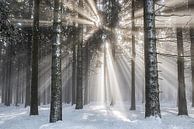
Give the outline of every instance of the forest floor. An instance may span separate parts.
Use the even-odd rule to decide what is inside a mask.
[[[122,111],[117,107],[113,108],[100,106],[91,105],[87,106],[82,110],[75,110],[73,106],[68,105],[64,105],[63,110],[63,121],[55,123],[49,123],[49,105],[45,106],[39,106],[39,116],[29,116],[29,108],[23,108],[23,106],[17,107],[14,106],[8,107],[0,105],[0,129],[194,129],[194,108],[189,108],[189,116],[177,116],[177,108],[161,107],[162,113],[162,119],[154,118],[144,119],[144,111],[143,106],[137,106],[137,111]]]

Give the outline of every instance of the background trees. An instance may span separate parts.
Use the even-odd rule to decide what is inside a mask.
[[[46,0],[39,1],[35,0],[32,10],[32,1],[24,0],[3,0],[0,4],[0,19],[0,66],[1,102],[8,106],[12,104],[19,105],[25,103],[25,107],[31,105],[31,115],[38,115],[38,105],[47,104],[51,104],[51,109],[50,122],[55,122],[62,119],[62,102],[67,103],[76,104],[76,109],[82,109],[84,105],[97,101],[99,96],[109,96],[105,99],[107,106],[114,106],[117,102],[119,97],[123,97],[123,102],[131,102],[131,109],[134,110],[137,102],[146,96],[146,117],[153,116],[160,116],[159,94],[162,100],[172,99],[175,103],[174,95],[175,97],[178,90],[179,115],[187,115],[187,109],[186,99],[190,101],[192,97],[193,92],[185,92],[192,86],[188,80],[189,68],[193,71],[193,20],[189,20],[187,25],[184,20],[190,19],[190,14],[186,15],[182,13],[192,9],[193,2],[185,3],[174,2],[174,3],[150,0],[142,1],[137,0],[133,1],[102,0],[91,1],[87,0],[77,2],[69,0],[64,2],[59,0],[50,1]],[[100,80],[105,82],[104,86],[103,95],[99,93],[98,88],[103,85],[96,81],[102,64],[105,66],[105,77]],[[109,44],[109,51],[103,49],[105,42]],[[144,60],[145,62],[145,95],[144,92]],[[176,65],[176,59],[178,59],[178,70],[172,70]],[[101,58],[102,53],[106,54],[104,62]],[[117,82],[119,87],[115,88],[113,82]],[[184,9],[178,6],[183,4]],[[192,58],[190,62],[185,60]],[[169,21],[176,24],[169,24]],[[175,49],[178,44],[178,51]],[[183,30],[178,29],[174,31],[177,27]],[[123,93],[119,96],[118,92]],[[184,105],[179,104],[184,103]]]

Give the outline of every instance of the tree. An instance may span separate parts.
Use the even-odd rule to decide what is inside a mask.
[[[82,85],[83,75],[82,71],[83,63],[83,46],[82,48],[83,44],[83,25],[79,25],[78,30],[79,30],[79,34],[77,40],[78,40],[77,49],[77,85],[76,106],[75,108],[78,109],[82,109],[83,107],[83,83]],[[83,7],[83,1],[79,0],[79,7]],[[79,14],[78,17],[81,17]]]
[[[61,65],[61,36],[62,28],[61,13],[62,13],[61,2],[63,1],[59,0],[54,0],[54,11],[53,28],[53,35],[52,52],[52,62],[51,79],[51,99],[50,116],[50,122],[52,123],[62,119],[62,90]]]
[[[177,61],[178,77],[178,115],[188,115],[187,108],[186,96],[185,89],[185,85],[184,68],[184,56],[183,41],[182,28],[177,28],[177,47],[178,57]]]
[[[32,68],[31,85],[31,99],[30,103],[31,101],[30,108],[30,115],[38,115],[38,53],[39,37],[39,10],[40,6],[39,8],[40,1],[38,0],[34,0],[34,7],[33,12],[34,10],[33,16],[34,20],[33,18],[33,27],[32,44]]]
[[[30,87],[31,83],[31,50],[32,52],[31,48],[32,48],[31,32],[32,31],[28,30],[28,36],[27,34],[28,38],[28,41],[26,47],[27,45],[27,52],[26,57],[27,55],[27,60],[26,65],[27,63],[26,68],[26,90],[25,103],[25,107],[30,106],[30,89],[31,85]]]
[[[76,45],[75,41],[74,37],[75,39],[75,35],[73,35],[73,39],[72,40],[74,41],[73,44],[72,49],[73,53],[72,64],[72,105],[76,103]]]
[[[27,45],[26,57],[27,55],[26,70],[26,88],[25,103],[25,107],[30,106],[30,97],[31,99],[30,94],[31,90],[30,92],[31,84],[31,67],[32,69],[31,64],[31,59],[32,43],[32,37],[31,32],[32,34],[31,28],[31,26],[27,32],[28,32],[27,36],[28,40],[26,47]],[[31,19],[32,11],[33,1],[31,0],[29,0],[29,19]]]
[[[190,32],[191,46],[190,50],[191,54],[191,64],[192,78],[192,107],[194,107],[194,28],[190,28]]]
[[[132,52],[131,67],[132,67],[131,70],[131,78],[132,76],[131,83],[131,108],[129,109],[134,110],[136,109],[135,100],[135,59],[136,55],[135,48],[135,24],[134,19],[135,7],[134,0],[132,0],[132,6],[131,4],[132,8],[131,6],[132,11],[131,11],[132,27]]]
[[[194,107],[194,28],[191,24],[190,27],[190,36],[191,46],[190,50],[191,54],[191,64],[192,78],[192,107]],[[188,0],[188,5],[190,13],[192,13],[192,9],[191,11],[192,7],[192,0]]]
[[[77,93],[76,98],[76,109],[82,109],[83,107],[83,91],[82,78],[83,80],[82,75],[83,77],[82,68],[82,62],[83,64],[82,60],[83,50],[82,51],[83,46],[82,48],[83,38],[83,29],[81,24],[79,28],[80,31],[79,38],[78,37],[79,42],[77,46],[77,91],[76,95]]]
[[[144,0],[144,47],[145,65],[145,85],[146,91],[145,89],[146,94],[145,113],[145,117],[155,116],[156,117],[161,117],[160,110],[159,93],[158,74],[157,58],[156,47],[156,40],[155,23],[154,0]]]

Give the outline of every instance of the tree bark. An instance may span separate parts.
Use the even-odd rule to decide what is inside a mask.
[[[177,28],[177,47],[178,57],[177,61],[178,77],[178,115],[188,115],[187,109],[186,94],[185,89],[185,85],[184,68],[184,56],[183,41],[182,28]]]
[[[31,54],[32,48],[31,50],[32,45],[31,34],[30,30],[28,30],[28,36],[27,49],[27,53],[26,57],[27,55],[26,70],[26,90],[25,103],[25,107],[30,106],[30,91],[31,85],[30,87],[31,83]]]
[[[54,0],[54,11],[53,28],[53,35],[52,52],[52,63],[51,80],[51,103],[50,118],[50,122],[52,123],[57,121],[62,120],[62,85],[61,68],[61,38],[62,28],[61,15],[62,11],[61,7],[62,1],[60,0]]]
[[[79,40],[79,42],[77,46],[77,94],[76,98],[77,96],[76,101],[76,109],[83,109],[83,86],[82,82],[83,78],[82,67],[83,62],[82,61],[83,49],[82,51],[83,37],[83,28],[81,24],[79,27],[80,32],[78,40]]]
[[[74,43],[73,41],[73,46],[72,50],[73,48],[73,52],[72,67],[72,105],[76,104],[76,44],[74,39],[73,38]]]
[[[145,65],[145,88],[146,88],[145,92],[146,96],[145,111],[145,117],[155,116],[156,117],[161,117],[160,110],[159,93],[158,74],[157,58],[156,47],[156,41],[155,22],[154,1],[154,0],[144,0],[144,47]]]
[[[32,45],[32,69],[31,86],[31,98],[30,103],[31,101],[30,106],[30,115],[38,115],[38,54],[39,38],[39,7],[40,1],[38,0],[34,0],[34,8],[33,12],[34,10],[33,28]]]
[[[131,14],[132,24],[132,53],[131,68],[131,79],[132,77],[131,86],[131,108],[129,109],[134,110],[136,109],[135,98],[135,60],[136,56],[135,47],[135,26],[134,17],[135,7],[134,0],[132,0],[132,6],[131,4],[132,8],[131,6],[132,10]]]
[[[83,46],[82,48],[83,44],[83,25],[79,25],[78,29],[79,29],[78,45],[77,46],[77,90],[76,103],[76,107],[74,108],[79,109],[83,109],[83,81],[82,83],[83,79],[83,75],[82,71],[83,65]],[[77,6],[82,7],[83,7],[83,1],[81,0],[79,0],[79,5]],[[78,17],[81,17],[79,14]]]
[[[192,107],[194,107],[194,28],[190,28],[190,34],[191,46],[190,50],[191,54],[191,64],[192,78]]]
[[[84,90],[85,88],[84,93],[84,105],[88,104],[88,66],[89,62],[88,57],[88,43],[86,43],[84,51],[85,55],[85,72],[84,70],[85,77],[85,81],[84,85],[85,83],[85,87]]]
[[[5,95],[5,104],[6,106],[10,106],[12,98],[11,96],[12,92],[11,83],[11,78],[12,74],[11,76],[12,72],[12,48],[13,46],[12,45],[14,44],[10,43],[7,48],[7,53],[6,51],[7,55],[6,70],[7,70],[6,75],[6,80]]]
[[[190,49],[191,57],[191,68],[192,74],[191,72],[192,76],[192,107],[194,107],[194,28],[191,23],[190,28],[190,37],[191,45]],[[189,12],[192,13],[192,1],[194,0],[188,0],[188,4]]]

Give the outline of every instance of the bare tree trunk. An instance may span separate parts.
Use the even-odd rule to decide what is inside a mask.
[[[78,30],[79,28],[79,33],[78,42],[79,40],[77,47],[77,90],[76,103],[76,107],[74,108],[79,109],[83,109],[83,83],[82,85],[83,78],[83,74],[82,70],[83,66],[83,46],[82,48],[83,42],[83,25],[79,25]],[[83,1],[81,0],[79,0],[79,5],[78,5],[79,7],[83,7]],[[78,17],[81,17],[79,14]]]
[[[132,53],[131,68],[131,76],[132,80],[131,83],[131,108],[129,109],[134,110],[136,109],[135,98],[135,60],[136,56],[135,47],[135,26],[134,17],[135,7],[134,0],[132,0],[132,6],[131,4],[132,8],[132,12],[130,13],[132,13],[131,17],[132,21]]]
[[[84,51],[85,55],[85,72],[84,70],[85,78],[85,87],[84,90],[85,88],[84,93],[84,103],[85,105],[88,104],[88,63],[89,65],[88,56],[88,43],[86,43]]]
[[[28,31],[28,35],[27,50],[27,56],[26,54],[27,58],[27,62],[26,65],[27,63],[26,68],[26,90],[25,103],[25,107],[30,106],[30,91],[31,85],[30,87],[31,83],[31,54],[32,48],[31,50],[32,45],[31,34],[29,29]]]
[[[38,115],[38,54],[39,38],[39,7],[40,1],[38,0],[34,0],[34,12],[33,17],[34,15],[33,24],[33,28],[32,45],[32,69],[31,86],[31,99],[30,103],[31,101],[30,108],[30,115]]]
[[[16,93],[16,99],[15,97],[16,100],[15,105],[18,106],[19,100],[19,92],[20,78],[20,57],[18,57],[17,71],[17,80]]]
[[[12,47],[13,43],[10,43],[7,49],[7,58],[6,67],[7,71],[6,78],[6,89],[5,94],[6,92],[5,96],[6,94],[5,99],[5,104],[6,106],[10,106],[12,99],[12,95],[11,97],[12,93],[11,83],[12,77]]]
[[[60,0],[54,0],[54,11],[53,28],[53,36],[52,53],[52,63],[51,80],[51,103],[50,118],[50,122],[52,123],[62,119],[62,85],[61,68],[61,36],[62,28],[61,15],[62,11],[61,7],[62,1]]]
[[[191,46],[190,50],[191,54],[191,64],[192,78],[192,107],[194,107],[194,28],[190,28],[190,32]]]
[[[192,78],[192,107],[194,107],[194,28],[191,23],[190,28],[190,37],[191,45],[190,49],[191,57],[191,64]],[[188,4],[189,12],[192,13],[192,1],[194,0],[188,0]]]
[[[76,45],[74,41],[73,43],[73,47],[72,50],[73,48],[73,52],[72,67],[72,105],[75,104],[76,104]],[[75,41],[74,38],[73,40]]]
[[[145,113],[145,117],[155,116],[156,117],[161,117],[160,110],[159,93],[158,74],[157,58],[156,47],[155,20],[154,4],[154,0],[144,0],[144,39],[145,37],[144,46],[145,64],[145,85],[146,91],[145,89],[146,94]]]
[[[83,49],[82,51],[83,36],[83,27],[81,26],[80,25],[79,30],[80,30],[79,39],[78,38],[79,42],[77,46],[77,94],[76,98],[77,96],[76,103],[76,109],[82,109],[83,107],[83,86],[82,82],[83,78],[82,67],[83,62],[82,61]]]
[[[178,69],[178,115],[188,115],[187,109],[186,94],[185,89],[185,85],[184,68],[184,56],[183,41],[182,28],[177,28],[177,47],[178,57],[177,61],[178,65],[177,63]]]

